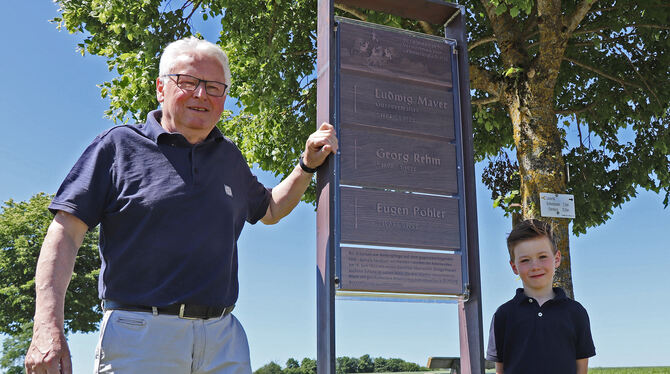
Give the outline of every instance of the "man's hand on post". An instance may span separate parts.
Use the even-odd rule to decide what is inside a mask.
[[[69,348],[63,331],[57,327],[44,324],[36,320],[35,324],[32,342],[27,352],[25,360],[26,374],[72,374],[72,366]]]
[[[318,168],[325,160],[330,153],[336,153],[338,148],[338,142],[335,129],[332,125],[324,122],[319,128],[318,130],[310,135],[306,143],[305,151],[303,155],[303,161],[306,166],[310,168]]]
[[[282,218],[291,212],[293,208],[297,205],[312,179],[313,173],[307,169],[315,169],[322,165],[329,154],[337,152],[338,144],[335,128],[331,125],[327,123],[323,123],[316,132],[310,135],[306,142],[305,150],[303,153],[300,166],[296,165],[293,172],[289,175],[272,190],[272,196],[265,215],[261,220],[264,224],[275,224]]]

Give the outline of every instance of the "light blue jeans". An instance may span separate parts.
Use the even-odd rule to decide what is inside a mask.
[[[243,328],[238,320],[231,314],[222,318],[198,319],[184,319],[171,315],[159,315],[155,316],[150,313],[118,310],[106,310],[101,325],[100,337],[97,348],[94,373],[107,373],[126,374],[130,373],[193,374],[251,374],[248,341]]]

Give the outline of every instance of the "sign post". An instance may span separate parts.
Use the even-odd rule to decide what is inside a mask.
[[[458,300],[462,373],[484,373],[474,174],[467,52],[463,7],[436,0],[368,0],[347,4],[445,25],[445,38],[441,38],[333,16],[333,0],[320,0],[318,9],[317,96],[317,123],[330,122],[337,128],[340,145],[338,155],[331,157],[317,175],[317,275],[318,373],[335,373],[334,294],[357,298]]]

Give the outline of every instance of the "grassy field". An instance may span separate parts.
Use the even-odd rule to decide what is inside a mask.
[[[589,368],[588,374],[670,374],[670,367],[631,367],[629,368]],[[439,374],[448,374],[451,372],[448,370],[439,370],[437,371],[420,372],[404,373],[387,373],[390,374],[432,374],[430,373]],[[491,369],[485,371],[487,374],[491,373],[495,373],[495,370]]]
[[[588,373],[591,374],[670,374],[670,367],[632,367],[628,368],[589,368]],[[486,373],[495,373],[495,370],[487,370]],[[449,371],[444,371],[443,373],[449,373]]]
[[[623,367],[617,368],[589,368],[588,374],[670,374],[670,367],[631,367],[627,368]],[[423,372],[411,372],[389,373],[373,373],[376,374],[449,374],[450,370],[444,369],[443,370],[439,370]],[[494,371],[496,370],[490,369],[485,371],[487,374],[496,372]]]
[[[628,368],[589,368],[588,373],[591,374],[670,374],[670,367],[632,367]],[[487,370],[486,373],[495,373],[495,370]]]
[[[670,374],[670,367],[634,367],[630,368],[590,368],[588,372],[591,374]]]
[[[670,367],[632,367],[628,368],[589,368],[588,373],[591,374],[670,374]],[[486,373],[495,373],[495,370],[487,370]],[[444,371],[443,373],[449,373],[449,371]]]

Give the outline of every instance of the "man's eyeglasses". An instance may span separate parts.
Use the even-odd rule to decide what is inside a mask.
[[[205,90],[208,95],[218,97],[222,97],[225,93],[228,86],[224,83],[216,81],[210,81],[202,79],[197,78],[190,75],[184,74],[167,74],[163,76],[172,77],[177,77],[174,80],[177,86],[181,89],[187,91],[193,91],[199,86],[201,82],[204,83]]]

